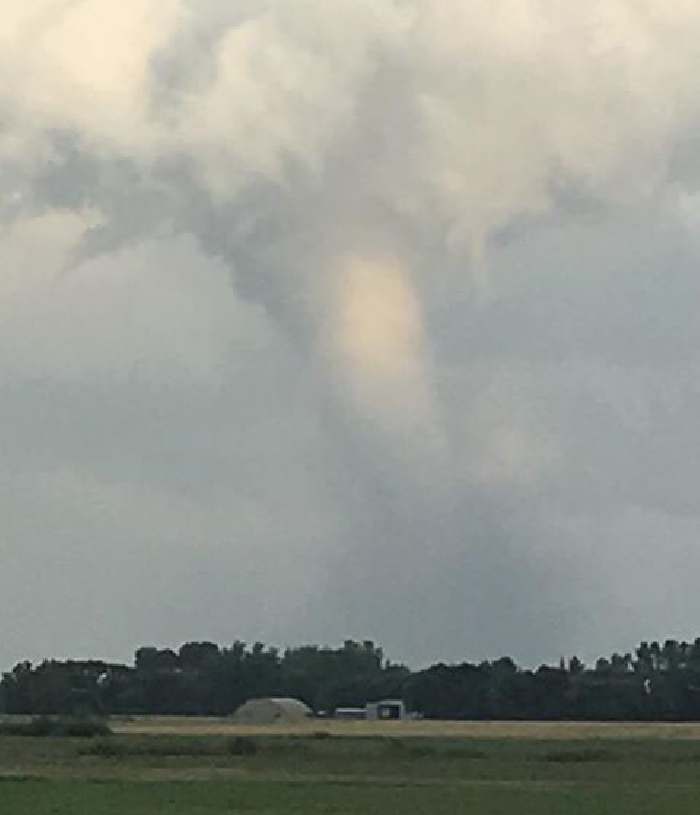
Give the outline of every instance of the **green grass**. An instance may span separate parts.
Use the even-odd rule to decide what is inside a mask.
[[[91,739],[0,737],[0,812],[21,815],[88,813],[92,815],[172,813],[176,815],[207,815],[217,813],[263,813],[267,815],[343,815],[351,813],[391,815],[477,813],[481,815],[523,813],[538,815],[627,815],[697,815],[700,811],[700,742],[689,739],[588,740],[430,737],[319,737],[309,736],[254,736],[118,735]]]
[[[156,782],[0,780],[0,798],[4,811],[17,815],[63,815],[88,812],[92,815],[153,815],[158,812],[176,815],[213,815],[217,813],[264,813],[268,815],[312,815],[316,813],[344,815],[402,815],[406,813],[424,813],[432,815],[457,815],[461,813],[478,813],[482,815],[510,815],[521,812],[549,815],[698,815],[697,790],[665,788],[590,787],[575,785],[494,784],[430,785],[246,780],[242,781]]]

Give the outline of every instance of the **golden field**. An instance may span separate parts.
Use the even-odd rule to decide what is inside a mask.
[[[416,720],[384,722],[372,721],[348,721],[316,719],[300,724],[250,725],[237,724],[230,718],[192,717],[116,717],[109,722],[115,733],[136,735],[243,736],[308,735],[323,732],[338,736],[369,737],[375,736],[400,737],[437,737],[545,740],[596,740],[600,739],[633,740],[645,739],[700,740],[700,722],[667,723],[611,722],[440,721]]]

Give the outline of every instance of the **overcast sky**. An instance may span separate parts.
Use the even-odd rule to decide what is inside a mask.
[[[189,639],[264,641],[281,645],[374,637],[392,658],[413,664],[511,655],[527,663],[630,649],[641,639],[700,636],[700,166],[700,5],[694,0],[123,0],[4,0],[0,25],[0,667],[50,656],[129,659],[140,644],[175,645]]]

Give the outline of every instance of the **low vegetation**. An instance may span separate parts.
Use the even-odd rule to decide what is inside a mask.
[[[36,716],[25,720],[8,720],[0,723],[0,736],[44,737],[91,738],[108,735],[112,732],[105,720],[92,717],[66,716]]]
[[[4,810],[19,815],[90,812],[94,815],[167,813],[171,815],[207,815],[221,812],[290,815],[323,812],[328,815],[416,813],[502,815],[520,812],[565,815],[696,815],[700,789],[700,740],[669,738],[666,728],[648,729],[646,738],[631,740],[611,731],[605,739],[585,737],[571,739],[565,723],[559,738],[542,738],[535,723],[529,733],[516,727],[517,737],[448,736],[435,721],[431,736],[380,736],[370,722],[362,724],[355,737],[333,733],[320,739],[312,730],[306,735],[187,735],[188,720],[181,720],[179,732],[144,735],[118,733],[89,740],[53,735],[42,738],[0,736],[0,799]]]

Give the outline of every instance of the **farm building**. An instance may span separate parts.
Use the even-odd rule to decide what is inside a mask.
[[[366,709],[366,718],[372,720],[400,720],[406,718],[406,708],[403,700],[382,700],[382,701],[367,704]]]
[[[405,703],[401,700],[396,700],[390,699],[366,704],[364,708],[346,707],[340,707],[335,709],[333,716],[338,719],[356,719],[379,720],[401,720],[407,718],[407,713]]]
[[[261,698],[248,700],[235,712],[234,717],[237,723],[257,725],[258,724],[293,723],[302,722],[312,715],[311,709],[301,700],[290,698]]]
[[[347,720],[363,720],[367,718],[367,713],[366,708],[350,707],[337,707],[333,713],[333,718]]]

